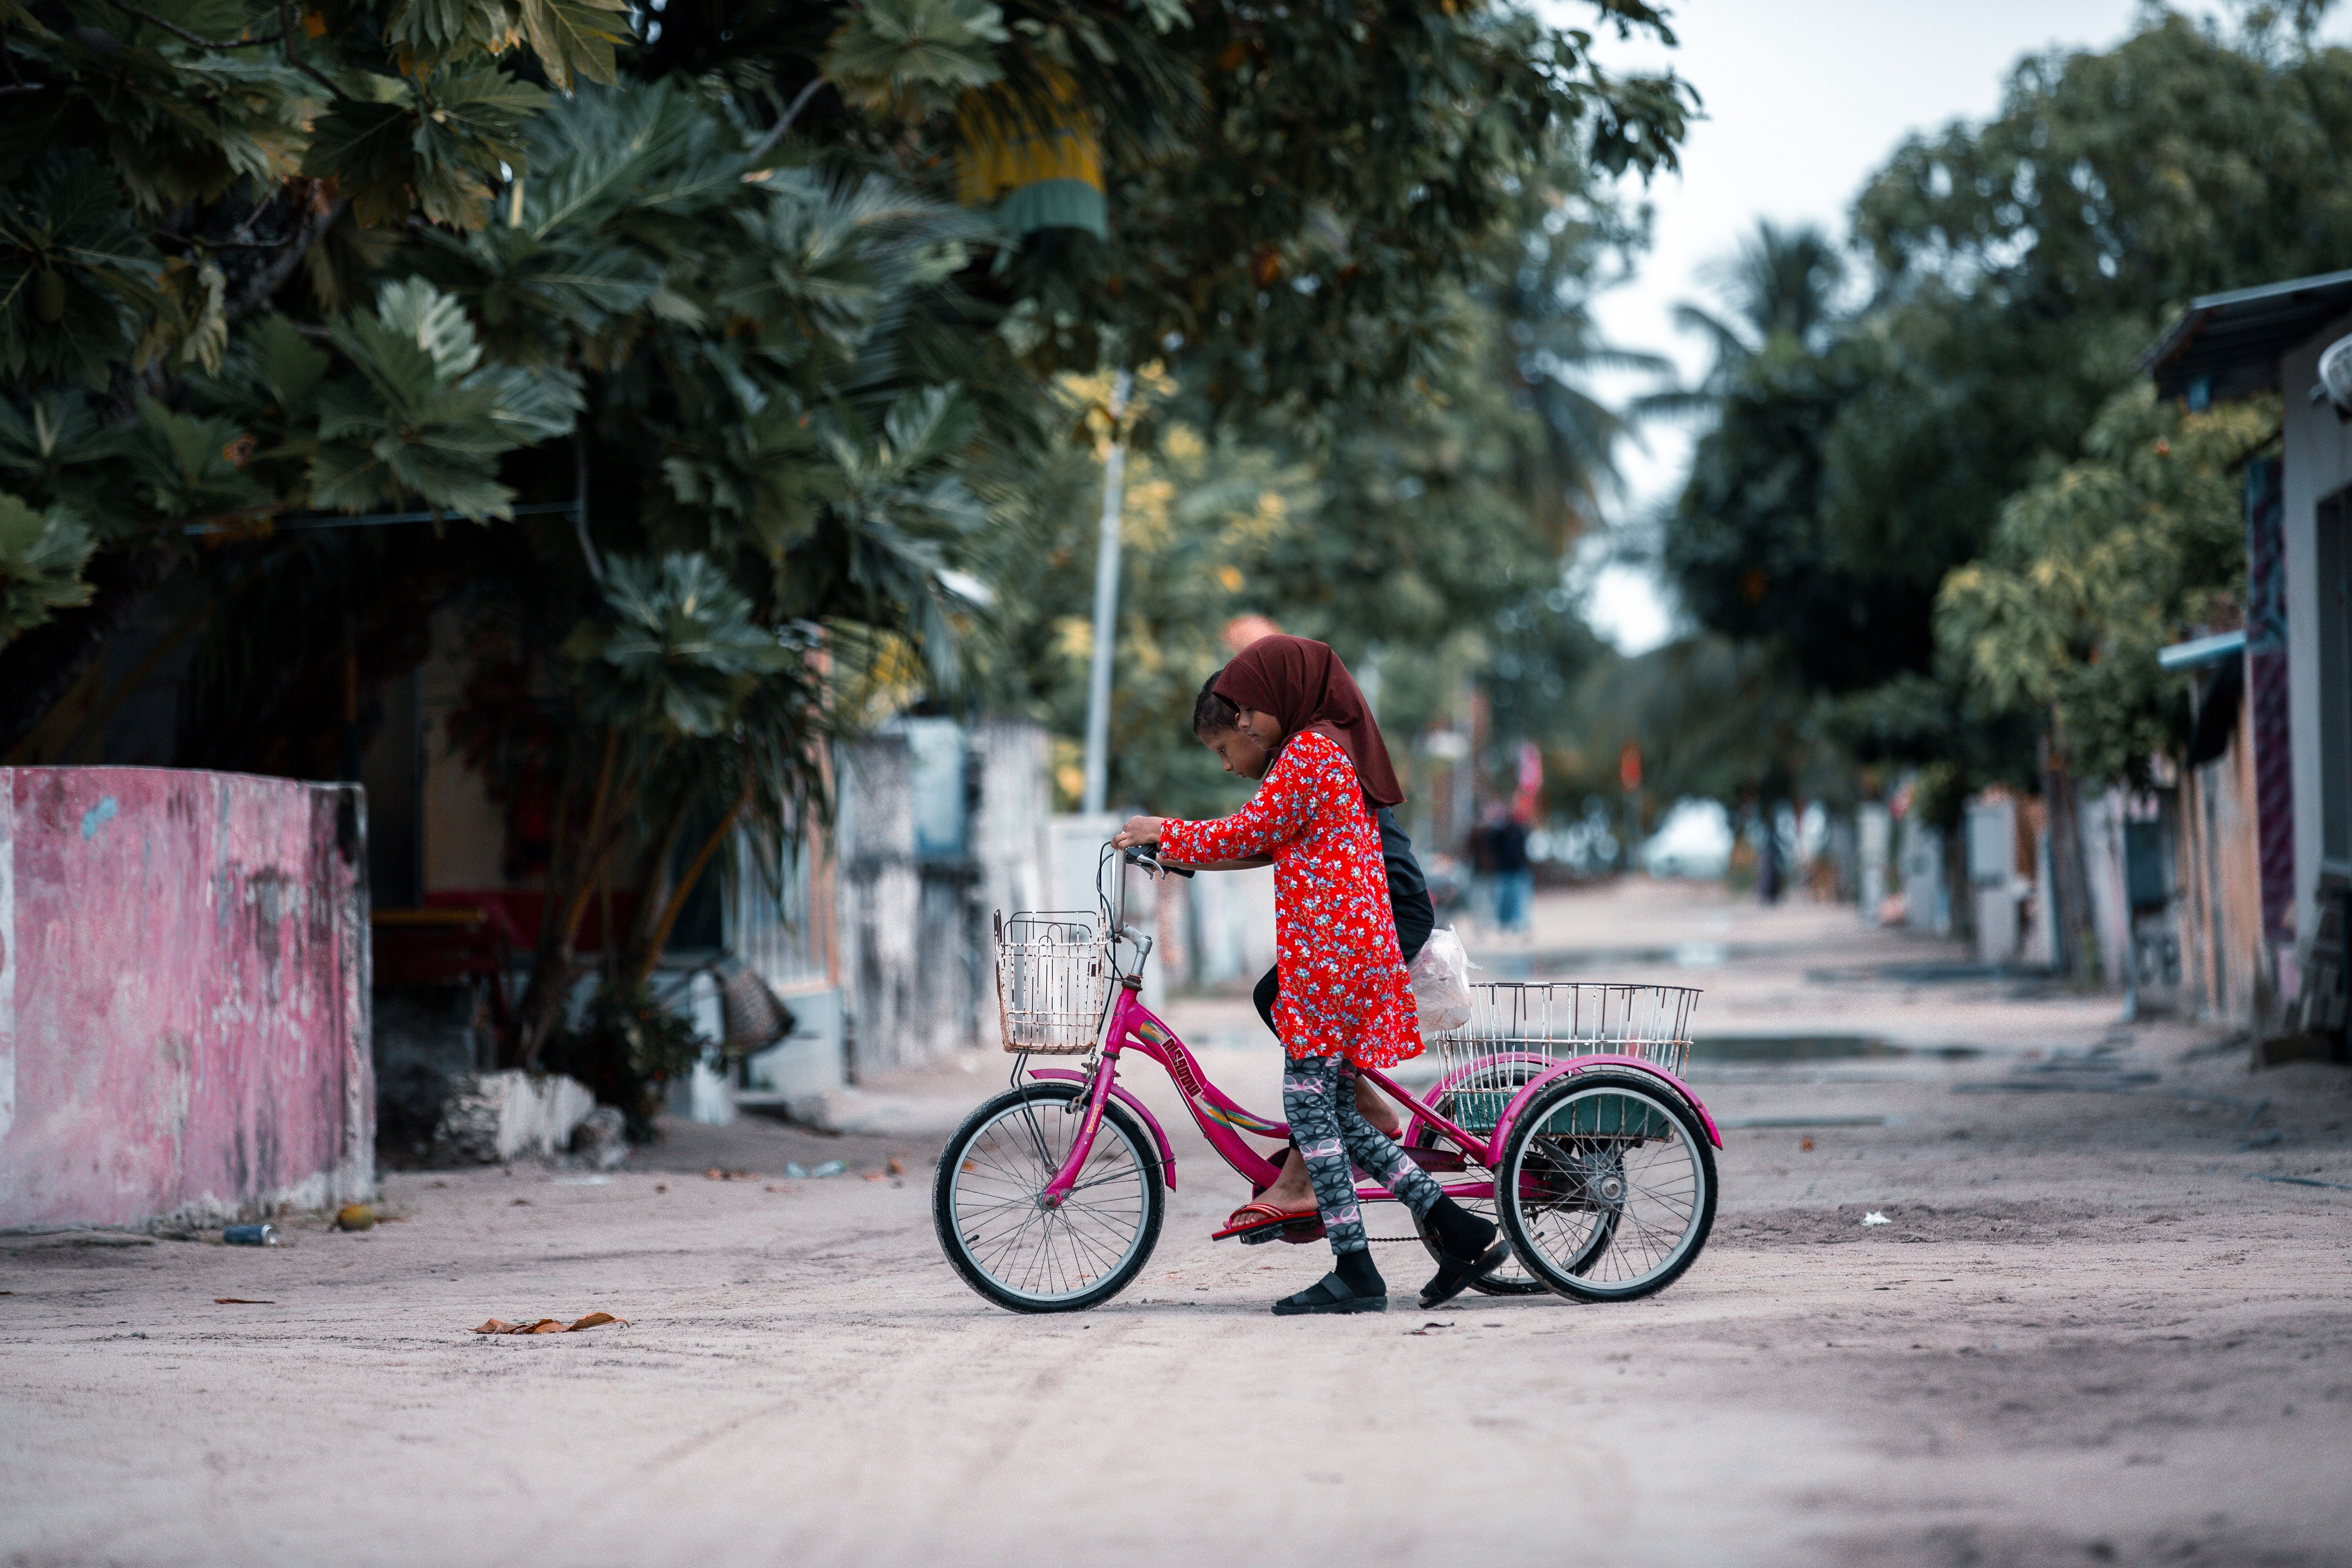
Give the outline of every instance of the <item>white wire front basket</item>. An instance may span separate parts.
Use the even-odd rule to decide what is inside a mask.
[[[1114,968],[1099,919],[1088,914],[1023,912],[1009,916],[996,915],[997,988],[1004,1050],[1011,1052],[1083,1055],[1099,1044]]]
[[[1557,1061],[1597,1056],[1633,1057],[1679,1076],[1689,1056],[1689,1017],[1701,991],[1693,987],[1593,982],[1472,984],[1473,1015],[1464,1026],[1436,1037],[1440,1065],[1447,1074],[1462,1073],[1447,1090],[1451,1107],[1439,1107],[1466,1129],[1489,1131],[1516,1090]]]

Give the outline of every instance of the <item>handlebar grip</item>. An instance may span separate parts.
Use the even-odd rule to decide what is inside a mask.
[[[1123,858],[1129,862],[1142,868],[1162,871],[1189,879],[1195,874],[1194,868],[1167,864],[1140,847],[1134,847],[1122,851]]]

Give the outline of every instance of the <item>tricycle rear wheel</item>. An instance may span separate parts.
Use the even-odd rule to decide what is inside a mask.
[[[1584,1301],[1629,1300],[1663,1289],[1687,1270],[1708,1237],[1717,1204],[1717,1175],[1711,1142],[1684,1099],[1640,1073],[1601,1070],[1570,1073],[1542,1090],[1520,1113],[1505,1138],[1496,1183],[1499,1219],[1522,1268],[1556,1293]]]

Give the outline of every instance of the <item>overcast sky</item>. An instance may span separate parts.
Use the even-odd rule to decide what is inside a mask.
[[[1672,354],[1693,377],[1704,368],[1700,343],[1673,331],[1668,314],[1676,300],[1705,297],[1698,268],[1732,250],[1761,216],[1784,224],[1816,220],[1843,237],[1846,210],[1864,180],[1908,132],[1991,114],[2011,66],[2021,55],[2054,45],[2107,47],[2127,36],[2138,0],[1681,0],[1673,6],[1678,49],[1596,42],[1604,63],[1620,71],[1669,59],[1703,97],[1705,116],[1685,143],[1682,174],[1660,179],[1648,193],[1655,212],[1654,241],[1635,279],[1597,301],[1598,321],[1613,342]],[[1629,653],[1645,650],[1671,634],[1669,608],[1645,574],[1607,566],[1591,574],[1590,612],[1596,626]],[[1676,490],[1689,455],[1689,433],[1656,426],[1644,435],[1648,449],[1622,453],[1632,489],[1622,510],[1639,513]],[[1593,10],[1576,0],[1536,0],[1555,25],[1591,27]],[[2219,6],[2183,6],[2202,15]]]

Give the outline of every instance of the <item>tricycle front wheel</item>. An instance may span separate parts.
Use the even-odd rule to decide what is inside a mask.
[[[1497,1173],[1498,1218],[1522,1267],[1558,1294],[1586,1301],[1630,1300],[1663,1289],[1689,1268],[1708,1237],[1717,1205],[1717,1175],[1711,1143],[1686,1102],[1638,1073],[1597,1071],[1564,1076],[1524,1108],[1505,1140]]]
[[[979,1107],[959,1128],[940,1157],[934,1183],[934,1226],[950,1262],[975,1290],[1000,1306],[1024,1313],[1081,1310],[1109,1300],[1133,1280],[1149,1261],[1164,1215],[1164,1183],[1156,1150],[1132,1117],[1115,1102],[1108,1105],[1075,1185],[1060,1206],[1044,1207],[1041,1195],[1067,1158],[1086,1119],[1083,1086],[1045,1082],[1010,1090]]]

